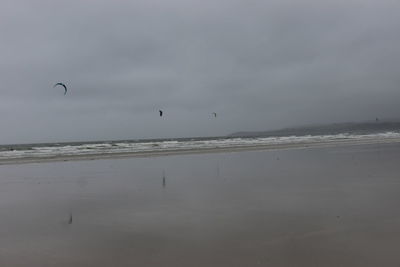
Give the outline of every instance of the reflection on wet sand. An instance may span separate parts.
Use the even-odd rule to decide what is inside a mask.
[[[165,171],[163,170],[162,186],[164,189],[166,186],[166,182]]]
[[[400,215],[398,208],[400,197],[399,166],[400,146],[388,144],[381,145],[293,150],[279,151],[280,163],[274,151],[260,151],[218,154],[187,155],[153,158],[140,158],[0,166],[0,266],[238,266],[395,266],[400,260],[397,250]],[[220,167],[223,171],[222,176],[230,179],[217,179]],[[160,188],[160,168],[163,169]],[[166,191],[167,177],[170,183]]]

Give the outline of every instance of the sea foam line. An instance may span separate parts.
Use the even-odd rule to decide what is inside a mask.
[[[400,138],[400,132],[384,132],[386,133],[365,134],[361,135],[351,134],[319,135],[292,136],[276,137],[238,138],[232,138],[205,140],[190,140],[180,141],[176,140],[160,141],[130,142],[107,142],[74,145],[54,146],[49,145],[45,146],[37,146],[27,147],[24,149],[4,151],[0,151],[0,160],[32,158],[44,158],[70,156],[101,155],[106,154],[137,153],[178,151],[185,150],[207,149],[218,148],[222,149],[246,147],[251,147],[275,145],[311,144],[315,143],[326,142],[350,141],[353,140],[357,141],[380,140],[384,140]]]

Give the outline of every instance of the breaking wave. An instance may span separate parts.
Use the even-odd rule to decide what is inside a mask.
[[[272,137],[238,138],[222,138],[208,139],[202,138],[167,140],[126,141],[120,141],[89,143],[49,144],[37,145],[14,145],[0,146],[0,160],[34,159],[92,155],[102,155],[155,152],[175,152],[193,150],[209,149],[250,147],[301,144],[325,143],[343,141],[350,141],[387,140],[400,138],[400,132],[384,132],[386,133],[362,134],[364,135],[350,134],[318,135],[290,136]]]

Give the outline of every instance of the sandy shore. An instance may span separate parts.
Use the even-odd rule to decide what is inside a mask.
[[[400,261],[398,246],[400,242],[400,212],[398,206],[400,198],[400,142],[374,144],[340,145],[323,144],[302,149],[279,149],[225,153],[179,154],[167,157],[143,157],[6,165],[0,166],[0,266],[175,266],[390,266],[397,266]]]

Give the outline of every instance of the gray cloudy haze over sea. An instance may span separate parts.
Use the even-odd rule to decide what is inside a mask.
[[[0,12],[0,122],[1,128],[0,143],[49,142],[59,141],[225,135],[236,131],[267,130],[300,124],[372,120],[376,118],[400,118],[400,79],[400,18],[398,14],[400,2],[387,0],[303,1],[276,0],[254,1],[219,0],[209,1],[146,0],[132,1],[86,1],[2,0]],[[65,97],[61,88],[52,88],[56,82],[64,82],[70,89]],[[164,117],[158,117],[158,109],[164,110]],[[215,119],[211,112],[215,112],[219,115]]]

